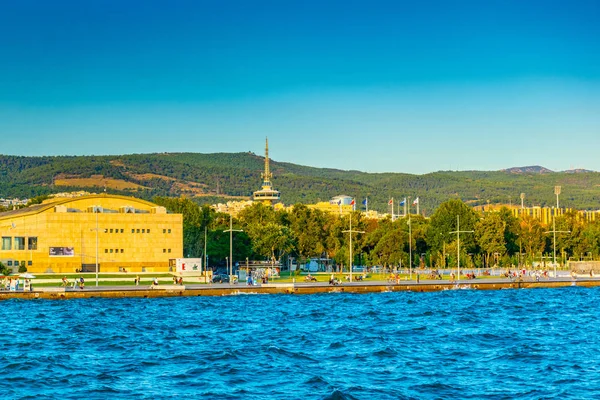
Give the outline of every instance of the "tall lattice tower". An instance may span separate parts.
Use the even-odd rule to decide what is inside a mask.
[[[259,201],[265,203],[263,204],[271,205],[280,200],[280,192],[274,189],[271,182],[272,174],[269,167],[268,142],[268,138],[266,139],[265,158],[265,167],[264,171],[261,175],[263,181],[261,190],[255,191],[253,195],[254,201]]]

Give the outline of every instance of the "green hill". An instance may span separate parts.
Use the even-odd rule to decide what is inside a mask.
[[[161,153],[106,156],[81,156],[31,157],[0,155],[0,197],[29,197],[58,192],[81,190],[127,194],[149,199],[155,196],[188,196],[200,203],[212,203],[228,199],[247,198],[260,187],[264,158],[251,153],[222,153],[210,154],[188,153]],[[358,205],[368,196],[370,209],[386,210],[389,198],[419,197],[421,210],[429,214],[441,203],[451,198],[459,198],[472,205],[520,203],[519,194],[526,193],[525,206],[555,204],[554,185],[562,186],[561,206],[579,209],[600,209],[600,173],[587,171],[552,172],[540,167],[514,168],[502,171],[442,171],[421,175],[398,173],[370,173],[317,168],[282,162],[271,161],[274,187],[281,191],[282,201],[287,204],[325,201],[336,195],[344,194],[356,197]]]

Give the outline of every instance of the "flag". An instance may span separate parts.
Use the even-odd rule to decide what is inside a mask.
[[[364,198],[366,199],[361,203],[366,206],[368,203],[368,198]]]
[[[352,199],[351,203],[349,204],[352,206],[356,205],[355,204],[355,199]]]
[[[337,205],[341,205],[342,201],[340,200],[342,199],[338,200]]]
[[[388,205],[393,205],[393,198],[388,201]]]
[[[399,204],[400,206],[404,206],[406,202],[406,198],[404,198]]]
[[[419,204],[419,198],[417,197],[413,202],[412,204],[415,205]]]

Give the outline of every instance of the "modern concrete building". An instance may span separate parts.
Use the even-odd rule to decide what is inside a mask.
[[[168,214],[165,208],[150,202],[130,197],[102,194],[70,198],[52,198],[41,204],[21,209],[0,213],[0,233],[1,237],[0,262],[15,269],[22,265],[26,266],[28,271],[34,273],[52,272],[56,273],[95,272],[97,265],[100,272],[160,272],[169,270],[169,259],[183,258],[183,216],[179,214]]]

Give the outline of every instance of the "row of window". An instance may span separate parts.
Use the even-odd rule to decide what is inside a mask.
[[[144,228],[139,229],[141,228],[133,229],[132,227],[131,232],[132,233],[151,233],[151,231],[148,227],[148,229]],[[109,229],[105,229],[104,232],[107,233],[124,233],[124,229],[121,229],[111,228]],[[168,229],[163,229],[163,233],[171,233],[171,229],[170,228]]]
[[[105,253],[124,253],[124,249],[108,249],[106,248],[104,249]],[[163,249],[163,253],[171,253],[171,249]]]
[[[124,253],[124,249],[114,249],[110,248],[112,249],[104,249],[105,251],[105,253]]]
[[[17,266],[26,266],[24,265],[31,266],[32,264],[32,260],[24,261],[10,260],[9,259],[6,263],[8,267]]]
[[[36,237],[2,237],[2,250],[24,250],[27,242],[27,250],[37,250],[38,238]]]

